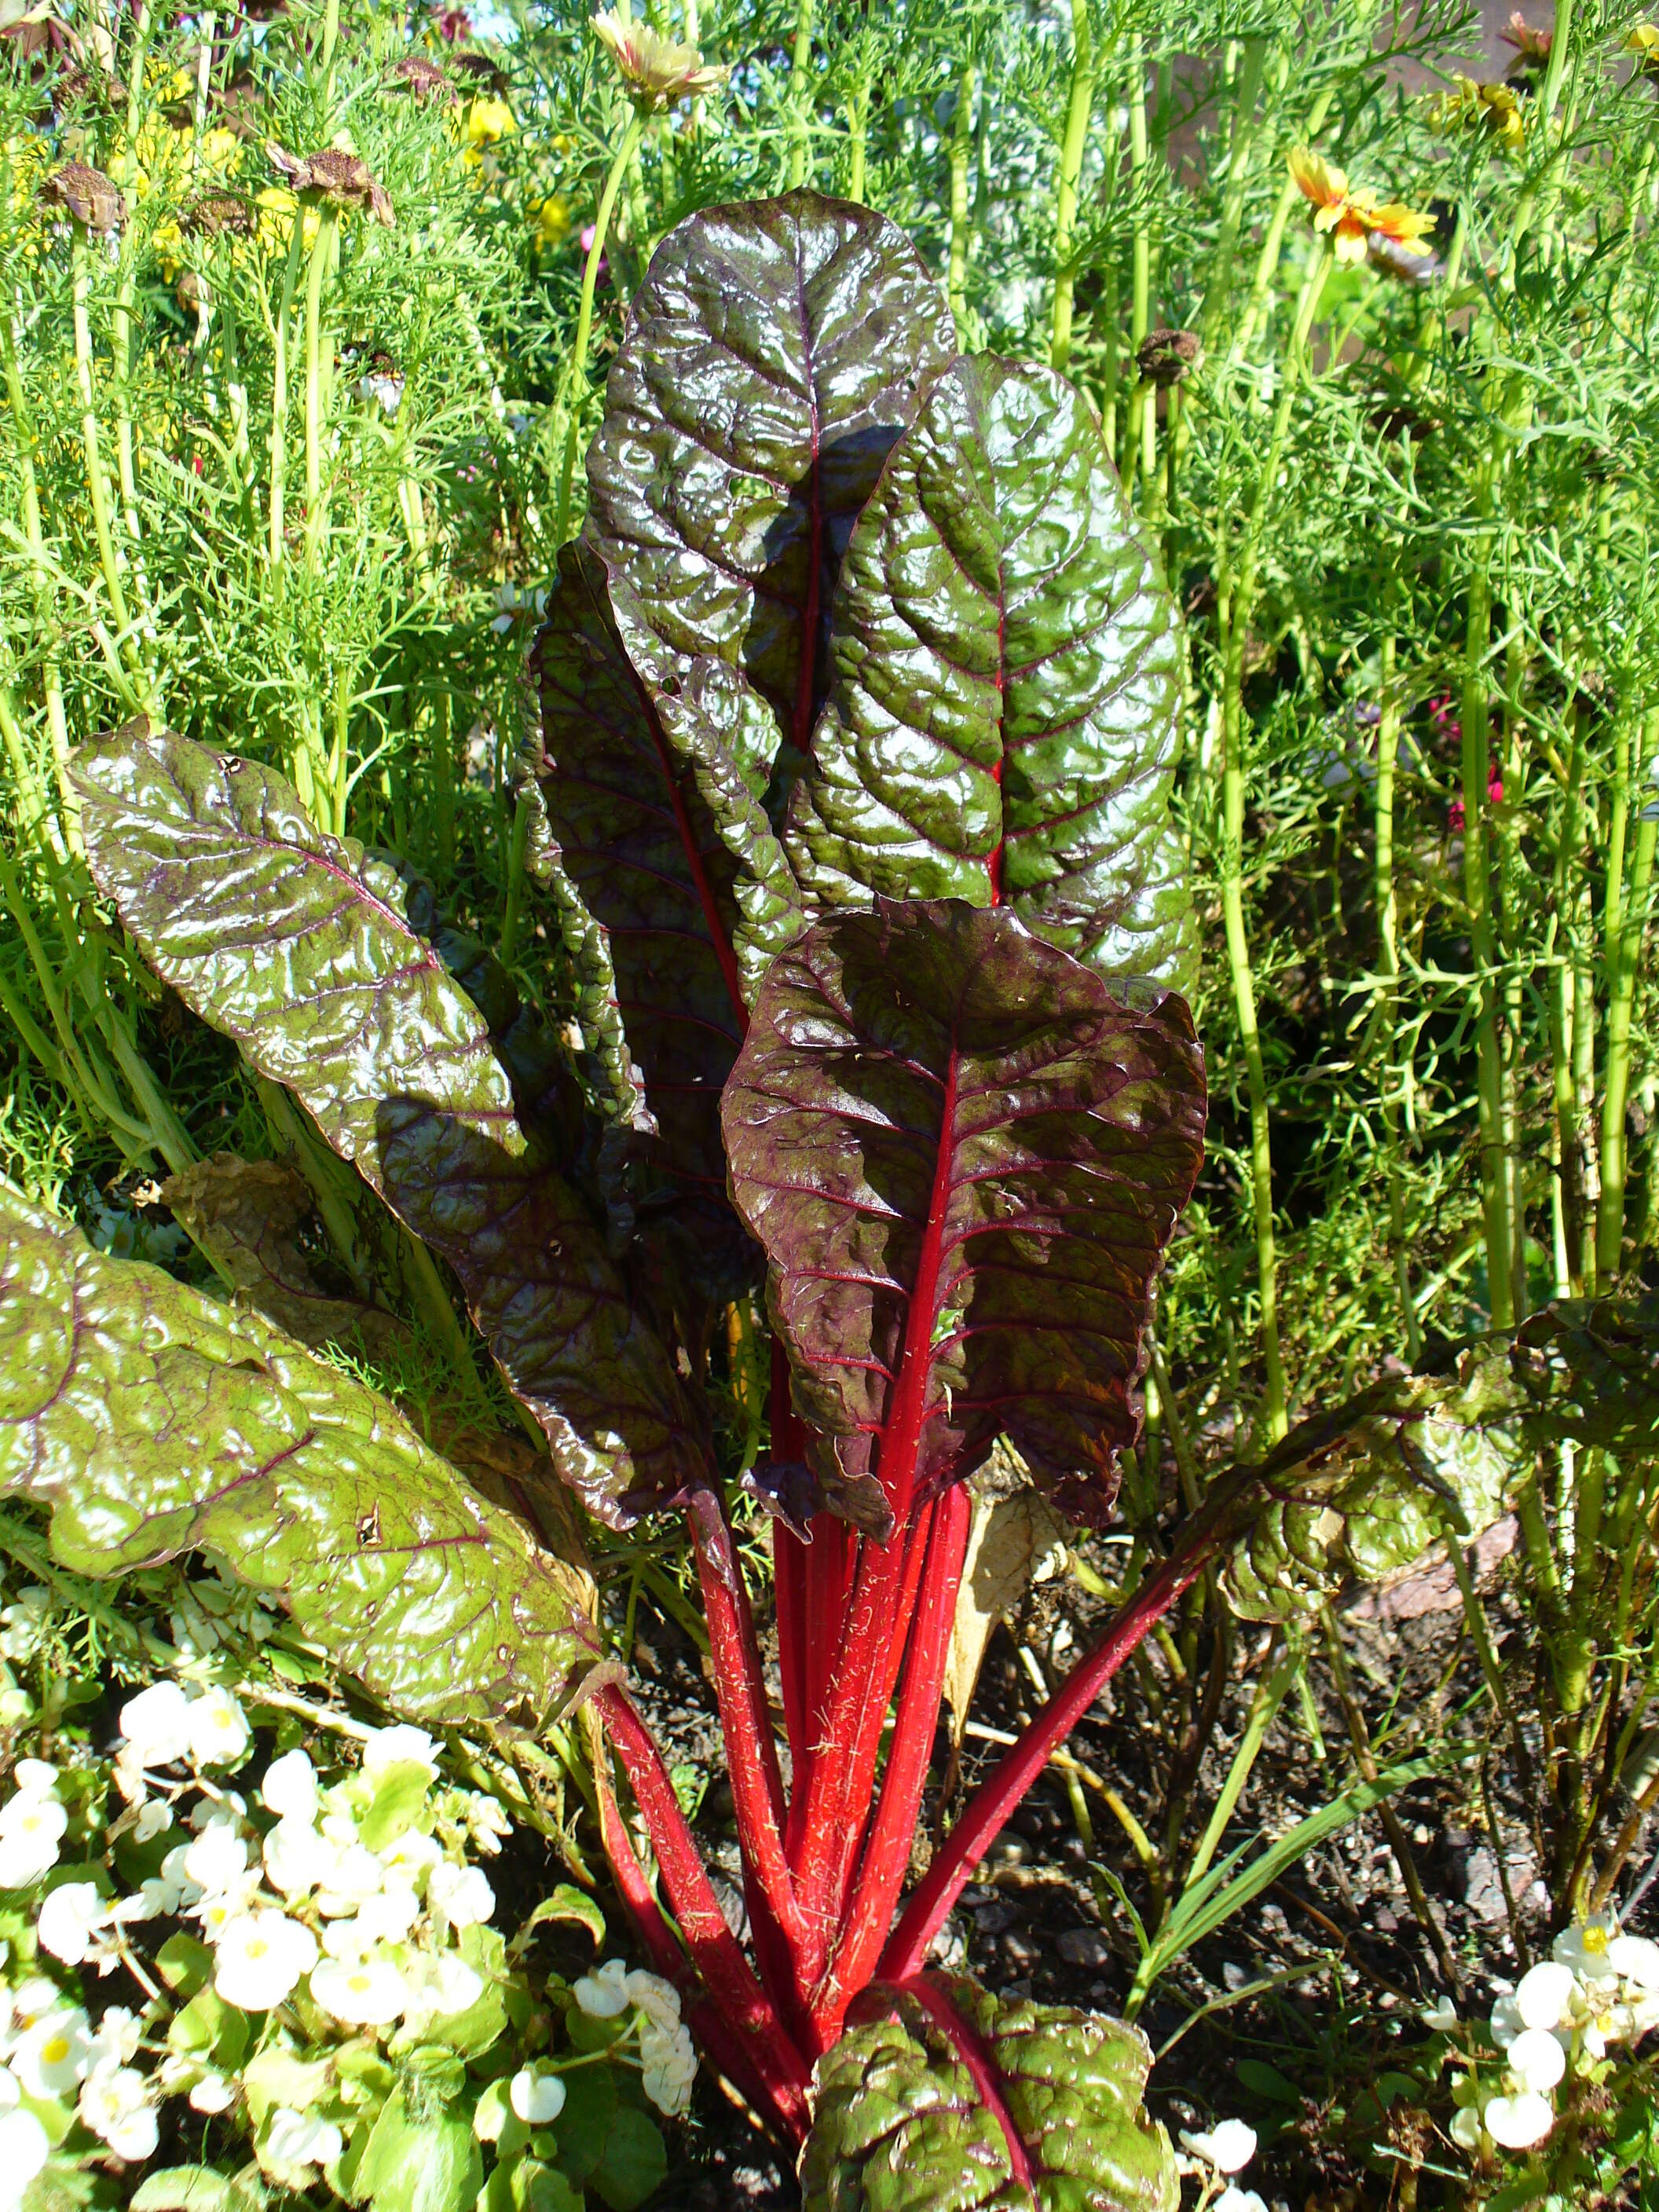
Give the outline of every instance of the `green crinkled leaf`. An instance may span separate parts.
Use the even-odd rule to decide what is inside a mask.
[[[1232,1547],[1223,1576],[1231,1604],[1245,1619],[1278,1620],[1317,1604],[1352,1581],[1381,1582],[1411,1564],[1444,1535],[1449,1510],[1472,1538],[1492,1524],[1504,1510],[1506,1493],[1531,1458],[1516,1422],[1520,1396],[1500,1346],[1472,1348],[1450,1376],[1390,1377],[1330,1414],[1302,1424],[1255,1470],[1255,1517]]]
[[[966,1982],[939,1979],[894,1988],[878,1985],[857,2008],[858,2021],[817,2065],[814,2126],[799,2163],[804,2212],[1175,2212],[1180,2184],[1166,2134],[1141,2108],[1152,2053],[1139,2031],[1103,2016],[1022,2000],[1007,2003]]]
[[[106,1576],[201,1547],[213,1552],[247,1585],[281,1599],[305,1634],[394,1709],[456,1725],[505,1716],[538,1723],[556,1705],[592,1651],[585,1626],[584,1577],[537,1547],[517,1520],[483,1504],[380,1395],[315,1358],[253,1313],[228,1310],[151,1267],[98,1255],[73,1226],[38,1210],[0,1182],[0,1490],[51,1508],[52,1551],[73,1571]]]
[[[1087,401],[1050,370],[981,355],[959,360],[931,386],[852,533],[834,605],[830,693],[791,806],[787,845],[805,896],[819,908],[867,902],[872,894],[1008,904],[1036,932],[1110,975],[1140,975],[1187,988],[1195,955],[1185,853],[1169,821],[1180,679],[1172,607]]]
[[[955,331],[945,301],[904,233],[876,211],[798,190],[779,198],[707,208],[680,224],[656,250],[608,380],[604,423],[588,454],[589,530],[610,573],[633,586],[653,631],[686,664],[706,653],[740,668],[772,709],[797,767],[824,690],[829,614],[841,552],[893,443],[926,386],[955,354]]]
[[[639,1505],[679,1489],[701,1462],[700,1427],[665,1344],[638,1306],[592,1212],[524,1133],[485,1019],[409,917],[407,890],[397,872],[353,842],[319,833],[282,777],[258,763],[220,756],[173,734],[128,732],[79,756],[76,772],[89,864],[153,966],[204,1019],[235,1041],[258,1073],[289,1087],[332,1146],[353,1162],[410,1227],[454,1267],[474,1318],[511,1386],[547,1431],[559,1470],[605,1517],[621,1522]]]

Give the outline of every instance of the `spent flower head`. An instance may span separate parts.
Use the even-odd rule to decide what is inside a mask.
[[[314,194],[319,201],[343,213],[367,211],[375,220],[389,227],[395,227],[395,216],[390,198],[362,156],[348,149],[331,146],[306,156],[295,155],[273,142],[267,142],[265,151],[272,167],[287,179],[296,192]]]

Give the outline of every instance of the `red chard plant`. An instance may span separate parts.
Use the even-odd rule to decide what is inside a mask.
[[[703,2048],[799,2159],[811,2212],[942,2206],[1173,2207],[1174,2156],[1140,2103],[1150,2053],[1136,2029],[928,1972],[929,1948],[956,1897],[1047,1759],[1165,1609],[1212,1564],[1262,1613],[1341,1550],[1426,1540],[1464,1498],[1432,1441],[1455,1385],[1411,1387],[1217,1485],[964,1808],[906,1898],[971,1513],[967,1483],[1000,1439],[1065,1513],[1097,1525],[1112,1514],[1118,1454],[1136,1437],[1152,1288],[1203,1154],[1205,1073],[1185,999],[1194,936],[1169,805],[1181,681],[1174,614],[1085,399],[1047,368],[958,352],[949,313],[902,234],[870,210],[802,193],[695,216],[658,249],[611,374],[580,537],[564,549],[535,659],[543,744],[520,797],[532,872],[568,945],[580,1004],[574,1042],[545,1030],[492,955],[444,927],[428,889],[398,860],[321,832],[276,772],[138,722],[83,750],[76,775],[89,865],[149,962],[386,1201],[430,1291],[445,1262],[502,1378],[546,1440],[549,1478],[480,1488],[380,1395],[254,1315],[89,1247],[13,1196],[0,1297],[0,1486],[50,1504],[58,1557],[104,1573],[198,1547],[289,1605],[306,1631],[392,1708],[434,1723],[532,1732],[584,1699],[604,1735],[597,1789],[605,1850],[653,1966],[678,1984]],[[731,1931],[653,1732],[604,1643],[555,1473],[611,1528],[675,1513],[695,1553],[742,1848],[748,1942]],[[754,1336],[770,1327],[770,1404],[738,1458],[715,1440],[710,1362]],[[733,1527],[747,1498],[770,1516],[779,1711]]]

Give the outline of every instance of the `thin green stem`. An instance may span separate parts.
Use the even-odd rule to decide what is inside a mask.
[[[1604,921],[1605,963],[1608,977],[1601,1139],[1601,1184],[1596,1221],[1597,1283],[1611,1286],[1621,1272],[1627,1161],[1626,1121],[1631,1064],[1632,1015],[1659,821],[1638,815],[1627,896],[1620,881],[1626,817],[1632,787],[1638,797],[1646,782],[1640,771],[1659,750],[1659,709],[1646,715],[1632,745],[1638,756],[1621,764],[1625,773],[1614,793]]]
[[[973,64],[965,64],[958,82],[950,155],[950,211],[951,223],[947,288],[951,307],[960,328],[965,314],[965,279],[969,236],[969,185],[973,119],[978,75]]]
[[[93,252],[83,226],[76,224],[74,247],[73,315],[75,356],[81,401],[83,455],[100,566],[116,629],[118,651],[131,680],[125,686],[129,707],[136,712],[148,702],[150,690],[141,667],[137,641],[132,631],[111,522],[107,487],[104,472],[94,387],[89,310]]]
[[[270,451],[270,562],[273,570],[279,568],[284,557],[285,494],[288,407],[288,332],[303,252],[304,211],[296,197],[278,310],[273,331],[273,370]]]
[[[325,525],[322,461],[325,389],[322,358],[322,341],[324,289],[336,234],[337,216],[332,207],[325,204],[319,210],[319,228],[308,258],[305,307],[305,454],[307,508],[305,529],[305,565],[308,574],[318,571],[325,540]]]
[[[1088,0],[1072,0],[1073,54],[1070,84],[1055,202],[1054,284],[1049,364],[1057,370],[1066,369],[1071,355],[1076,271],[1073,261],[1077,204],[1094,89],[1094,58]]]
[[[608,171],[596,214],[592,240],[584,266],[576,330],[564,377],[566,416],[556,498],[553,540],[556,546],[564,543],[568,530],[576,449],[580,437],[586,396],[586,365],[599,268],[617,196],[641,133],[643,118],[637,110],[632,113]]]
[[[807,96],[813,39],[813,0],[798,0],[787,97],[790,113],[790,147],[787,167],[787,185],[790,190],[799,189],[806,182],[811,149],[811,116]]]

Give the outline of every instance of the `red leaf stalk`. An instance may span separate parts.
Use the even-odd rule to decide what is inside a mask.
[[[624,1765],[657,1854],[663,1879],[689,1951],[704,1986],[741,2043],[772,2098],[784,2109],[802,2108],[811,2072],[726,1925],[653,1738],[625,1693],[610,1686],[598,1693],[606,1727]]]
[[[964,1486],[954,1485],[939,1501],[903,1668],[899,1701],[879,1803],[850,1893],[843,1903],[842,1933],[828,1972],[811,2002],[819,2032],[830,2041],[840,2033],[848,2003],[867,1982],[888,1932],[907,1872],[936,1730],[943,1680],[972,1516],[971,1499]]]
[[[1062,1743],[1103,1688],[1155,1625],[1199,1577],[1234,1530],[1233,1509],[1258,1480],[1253,1470],[1243,1469],[1216,1491],[1184,1533],[1179,1547],[1119,1609],[1100,1637],[975,1791],[912,1897],[880,1962],[882,1978],[902,1983],[919,1972],[934,1935],[1010,1814],[1033,1785],[1054,1749]]]

